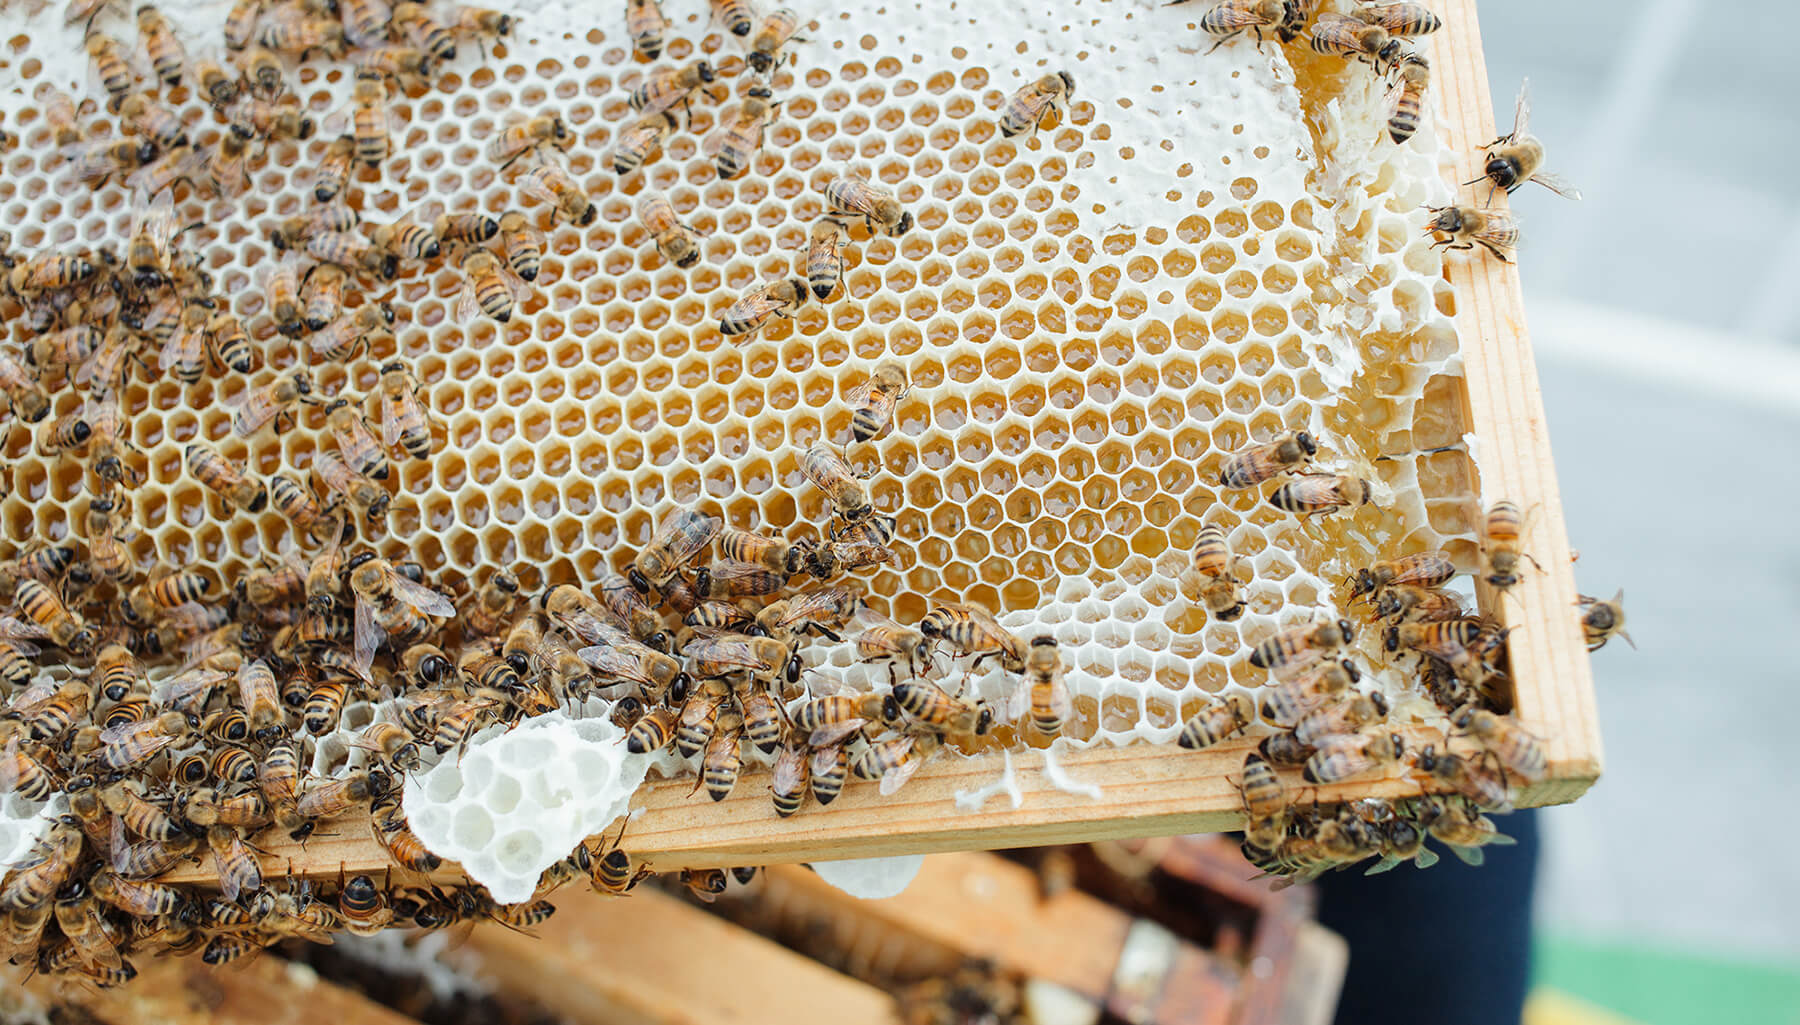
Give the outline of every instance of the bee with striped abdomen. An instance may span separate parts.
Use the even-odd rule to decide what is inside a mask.
[[[701,256],[700,245],[702,237],[698,231],[680,221],[673,205],[666,197],[658,193],[646,191],[640,197],[637,209],[639,220],[650,234],[658,250],[665,260],[677,267],[686,269],[697,263]]]
[[[1464,184],[1475,184],[1485,179],[1491,183],[1490,196],[1494,187],[1510,192],[1533,180],[1565,198],[1580,200],[1580,191],[1558,177],[1543,171],[1545,149],[1541,141],[1529,134],[1530,98],[1527,80],[1522,86],[1516,102],[1515,122],[1513,130],[1486,145],[1483,177]]]
[[[793,39],[799,27],[799,16],[790,8],[783,7],[770,12],[757,24],[749,45],[750,51],[746,57],[746,61],[752,70],[766,77],[783,59],[783,51],[789,41]],[[732,31],[738,32],[734,24]]]
[[[669,25],[661,10],[659,0],[626,0],[626,31],[633,41],[634,49],[646,58],[654,59],[660,55]]]
[[[856,175],[840,175],[830,180],[823,189],[827,209],[850,219],[861,219],[871,235],[878,233],[896,237],[906,234],[914,224],[911,212],[906,211],[892,190]]]
[[[1024,133],[1034,137],[1048,114],[1053,112],[1066,117],[1067,106],[1076,88],[1072,77],[1067,71],[1058,71],[1023,86],[1009,97],[1002,109],[1000,120],[1000,130],[1003,136],[1010,137]]]

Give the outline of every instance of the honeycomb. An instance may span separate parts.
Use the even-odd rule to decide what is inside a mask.
[[[862,576],[871,606],[909,623],[943,600],[985,604],[1020,634],[1055,633],[1072,664],[1073,743],[1168,742],[1213,692],[1262,680],[1240,653],[1280,628],[1335,612],[1340,582],[1354,564],[1437,547],[1473,564],[1476,471],[1463,437],[1454,299],[1421,206],[1451,199],[1431,118],[1405,147],[1386,140],[1383,87],[1365,66],[1242,38],[1208,55],[1198,4],[1166,9],[1148,0],[1070,0],[1059,22],[1021,8],[852,0],[814,9],[773,82],[780,112],[747,175],[722,182],[701,147],[722,106],[702,100],[655,161],[621,178],[605,157],[631,119],[625,96],[647,70],[610,12],[593,28],[586,7],[526,0],[510,40],[453,61],[434,89],[394,98],[404,131],[383,173],[362,172],[356,199],[369,219],[392,219],[436,201],[453,211],[535,209],[485,151],[512,111],[559,113],[580,136],[566,162],[600,212],[591,226],[549,225],[543,269],[509,323],[455,321],[461,275],[447,264],[403,278],[383,295],[399,313],[394,339],[345,364],[311,364],[318,393],[368,395],[384,361],[409,360],[440,429],[430,461],[396,460],[381,554],[416,560],[453,590],[510,567],[528,589],[621,571],[672,504],[699,505],[741,528],[818,534],[830,511],[797,462],[806,446],[851,437],[845,395],[885,359],[903,360],[912,379],[890,435],[849,449],[881,513],[897,517],[899,563]],[[323,137],[273,145],[239,202],[185,199],[185,214],[205,223],[187,236],[256,338],[258,369],[189,386],[137,372],[123,398],[148,480],[133,493],[140,558],[211,567],[226,584],[291,544],[284,518],[229,512],[183,469],[181,447],[200,439],[257,474],[306,473],[325,433],[321,410],[305,409],[294,429],[237,439],[226,401],[309,362],[310,355],[273,332],[255,281],[273,258],[267,229],[305,208]],[[47,82],[85,94],[77,34],[54,11],[6,11],[0,116],[24,141],[4,155],[0,210],[19,250],[125,242],[136,204],[121,184],[89,189],[52,164],[36,88]],[[719,314],[755,284],[794,272],[831,176],[860,172],[895,189],[917,222],[910,234],[850,244],[841,292],[739,344],[717,332]],[[1215,482],[1231,451],[1299,427],[1320,438],[1319,466],[1375,480],[1376,504],[1310,524]],[[7,542],[66,536],[88,503],[78,461],[40,457],[28,430],[12,430],[4,447],[13,485],[0,513]],[[1212,622],[1177,583],[1200,527],[1217,522],[1255,569],[1245,616]],[[1000,136],[997,110],[1020,84],[1065,67],[1078,81],[1069,115],[1030,138]],[[633,213],[642,190],[660,190],[704,237],[701,262],[685,271],[666,264]],[[736,71],[741,41],[718,31],[700,4],[666,0],[673,27],[663,64],[703,56]],[[349,70],[323,61],[303,65],[289,82],[319,120],[347,103]],[[191,49],[216,33],[224,4],[168,4]],[[865,675],[841,645],[814,654],[854,684]],[[984,696],[1007,700],[1014,686],[996,672],[973,682]],[[81,396],[62,389],[52,415],[73,410]],[[1004,728],[997,742],[1033,742]]]

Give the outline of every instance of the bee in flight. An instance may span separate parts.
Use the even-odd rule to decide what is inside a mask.
[[[1041,78],[1022,87],[1009,97],[1002,110],[999,127],[1003,136],[1010,137],[1028,132],[1034,136],[1049,113],[1055,111],[1062,117],[1075,90],[1073,78],[1067,71],[1060,71]]]
[[[1581,199],[1580,191],[1556,176],[1542,171],[1546,151],[1541,141],[1529,134],[1530,98],[1528,80],[1523,83],[1516,102],[1515,124],[1512,131],[1495,139],[1484,147],[1486,151],[1483,176],[1465,184],[1476,184],[1485,179],[1491,183],[1490,196],[1494,187],[1510,193],[1529,181],[1534,181],[1563,197],[1577,200]]]

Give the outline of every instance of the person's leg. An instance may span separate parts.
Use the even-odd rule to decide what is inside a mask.
[[[1351,950],[1348,971],[1335,1023],[1343,1025],[1519,1025],[1528,986],[1532,903],[1539,847],[1536,811],[1527,810],[1493,819],[1501,831],[1517,839],[1517,847],[1484,847],[1485,866],[1471,869],[1434,840],[1429,845],[1440,854],[1439,864],[1421,872],[1408,863],[1378,876],[1364,877],[1362,865],[1327,875],[1319,882],[1321,923],[1345,937]]]

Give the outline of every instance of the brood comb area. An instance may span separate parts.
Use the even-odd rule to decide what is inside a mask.
[[[283,62],[287,86],[319,131],[259,146],[241,196],[175,184],[181,237],[251,334],[252,372],[213,366],[193,385],[161,373],[151,344],[118,394],[141,483],[125,491],[138,563],[199,570],[218,609],[248,575],[318,550],[280,509],[233,510],[193,475],[183,451],[202,442],[261,481],[313,478],[340,447],[325,406],[339,397],[372,411],[386,365],[402,363],[435,424],[427,459],[393,450],[386,517],[361,517],[345,550],[419,565],[425,582],[468,610],[498,571],[518,579],[517,616],[558,584],[595,594],[608,574],[625,574],[674,508],[692,508],[737,528],[825,543],[834,506],[802,468],[809,447],[839,446],[894,529],[892,562],[828,581],[855,589],[870,610],[911,626],[945,602],[988,608],[1020,640],[1056,638],[1072,700],[1058,746],[1173,744],[1187,719],[1269,679],[1245,654],[1284,628],[1338,619],[1351,597],[1343,579],[1375,561],[1438,550],[1473,571],[1483,502],[1465,434],[1455,296],[1424,226],[1452,197],[1434,117],[1403,146],[1388,139],[1386,84],[1369,66],[1245,36],[1211,53],[1196,8],[1075,0],[1056,24],[1022,10],[857,3],[807,10],[766,84],[779,104],[746,173],[723,181],[703,142],[756,80],[740,40],[691,3],[669,0],[667,45],[656,63],[634,55],[619,11],[591,29],[585,9],[525,3],[502,40],[465,38],[429,83],[390,89],[394,150],[378,169],[356,170],[343,194],[367,230],[412,215],[523,212],[546,236],[542,264],[506,321],[457,315],[465,277],[454,256],[401,261],[395,282],[364,276],[344,304],[388,302],[395,322],[347,360],[276,332],[263,275],[280,260],[269,232],[314,208],[313,181],[351,102],[356,55]],[[126,244],[147,201],[116,178],[97,188],[76,179],[46,120],[46,85],[98,101],[81,56],[82,25],[13,10],[0,99],[9,133],[0,203],[18,256]],[[720,334],[720,317],[751,288],[804,272],[809,231],[826,212],[825,184],[848,173],[891,187],[914,223],[896,238],[853,227],[839,289],[746,338]],[[78,450],[45,456],[45,432],[91,396],[65,383],[41,423],[16,423],[6,442],[12,489],[0,506],[7,544],[84,541],[91,502],[106,489]],[[1246,490],[1219,486],[1230,454],[1300,429],[1317,438],[1316,469],[1371,480],[1371,503],[1305,520],[1269,502],[1280,479]],[[302,759],[321,778],[380,767],[362,738],[372,720],[406,723],[408,677],[385,654],[323,730],[300,729],[300,708],[286,711]],[[644,166],[620,175],[612,158],[637,115],[626,98],[648,71],[704,57],[719,75]],[[964,751],[1045,746],[1019,673],[939,652],[926,674],[998,714],[986,736],[951,738]],[[518,116],[555,114],[575,136],[544,160],[566,169],[597,211],[585,227],[556,215],[528,186],[535,157],[506,166],[489,149]],[[777,691],[789,710],[836,689],[886,690],[889,670],[859,661],[851,625],[842,644],[816,638],[799,649],[807,674]],[[1211,525],[1249,565],[1241,618],[1210,618],[1183,576],[1202,529]],[[1352,651],[1398,723],[1444,722],[1406,657],[1382,650],[1382,630],[1365,625]],[[1073,103],[1034,135],[1002,136],[997,122],[1015,89],[1066,68],[1077,78]],[[232,428],[236,401],[304,368],[316,403],[241,439]],[[909,378],[888,433],[853,441],[852,392],[892,360]],[[660,192],[702,237],[693,266],[672,265],[637,218],[644,193]],[[183,113],[197,147],[216,147],[227,123],[183,85],[152,94]],[[165,8],[193,56],[217,42],[227,11],[199,3]],[[476,843],[519,807],[518,785],[461,805]],[[231,614],[275,634],[301,612],[239,605]],[[15,359],[38,337],[22,304],[8,304]],[[88,105],[79,124],[96,139],[120,134],[119,118]],[[155,774],[212,743],[193,736],[151,762]],[[463,795],[409,786],[408,815]],[[514,900],[521,869],[561,853],[537,849],[500,872]],[[1,840],[25,849],[44,821],[18,817]],[[93,29],[134,40],[131,23],[103,11]],[[662,754],[656,771],[691,776],[700,760]],[[465,621],[441,636],[453,659],[476,632]],[[603,687],[586,714],[614,716],[619,691]],[[1407,42],[1439,66],[1454,63],[1428,36]],[[149,675],[164,690],[181,657],[154,660]],[[531,809],[559,808],[554,788],[526,795]],[[203,783],[235,790],[216,759]],[[834,810],[810,803],[791,828]],[[266,756],[262,736],[236,749]]]

